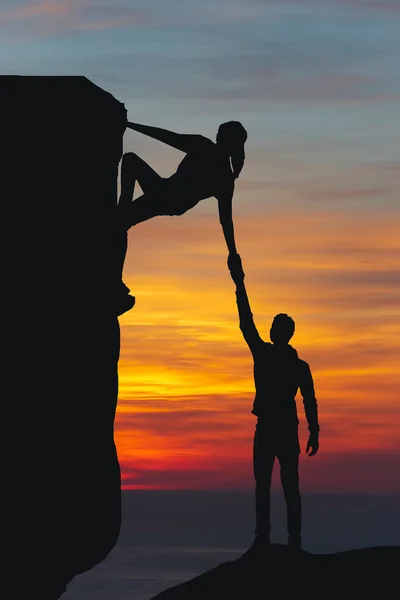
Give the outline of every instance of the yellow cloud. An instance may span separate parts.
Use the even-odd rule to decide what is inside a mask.
[[[394,209],[382,211],[378,207],[343,205],[343,186],[355,190],[362,175],[367,189],[372,183],[356,170],[342,178],[336,205],[305,202],[311,183],[300,181],[297,189],[290,185],[252,186],[242,182],[235,198],[235,226],[237,242],[246,274],[246,284],[255,320],[262,336],[267,340],[272,317],[279,312],[291,313],[297,323],[293,344],[312,368],[320,411],[322,444],[325,456],[317,459],[328,464],[337,447],[359,457],[366,452],[400,452],[398,437],[400,418],[398,403],[400,348],[400,238],[400,213]],[[156,485],[157,473],[166,468],[181,474],[180,485],[184,485],[184,471],[201,467],[212,475],[214,466],[228,454],[233,463],[244,460],[235,477],[238,487],[245,480],[246,465],[250,465],[254,417],[250,414],[254,391],[252,358],[239,329],[234,289],[226,264],[227,252],[213,199],[182,217],[160,217],[131,229],[124,278],[138,300],[134,309],[121,317],[122,337],[118,418],[118,443],[124,445],[123,463],[127,469],[139,455],[154,467],[153,476],[142,474],[141,485]],[[301,426],[301,439],[304,447],[307,434],[301,397],[297,398]],[[191,457],[186,467],[173,462],[180,451]],[[129,441],[130,431],[139,436],[135,443]],[[378,175],[370,195],[381,185]],[[329,202],[336,197],[331,190]]]

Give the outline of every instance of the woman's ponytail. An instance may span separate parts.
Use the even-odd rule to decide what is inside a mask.
[[[230,156],[232,169],[235,178],[236,180],[239,176],[244,164],[245,158],[244,141],[243,145],[237,148]]]

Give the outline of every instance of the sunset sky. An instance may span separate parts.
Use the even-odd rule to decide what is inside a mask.
[[[311,459],[304,454],[307,433],[301,396],[297,397],[302,451],[300,474],[303,490],[400,492],[400,49],[400,2],[396,0],[121,0],[88,0],[32,1],[0,0],[0,74],[84,75],[126,104],[129,120],[186,133],[199,133],[214,138],[219,123],[233,119],[241,121],[248,131],[246,162],[235,191],[234,214],[237,245],[243,261],[250,302],[261,335],[268,340],[270,321],[277,312],[287,312],[297,321],[293,345],[312,368],[320,414],[320,453]],[[227,252],[217,214],[216,199],[208,199],[181,217],[160,217],[131,229],[124,278],[138,301],[134,309],[121,317],[120,395],[116,423],[116,440],[126,488],[250,488],[253,484],[251,456],[255,417],[250,413],[254,394],[252,357],[240,333],[233,285],[226,266]],[[173,173],[183,154],[129,130],[124,137],[124,151],[136,151],[164,177]]]

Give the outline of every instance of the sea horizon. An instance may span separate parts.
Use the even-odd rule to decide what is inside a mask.
[[[119,541],[104,561],[89,571],[74,578],[62,600],[149,600],[162,591],[196,576],[223,563],[238,558],[250,545],[254,536],[254,490],[124,490],[122,494],[123,519]],[[363,547],[400,545],[400,494],[361,492],[343,493],[306,492],[302,494],[303,504],[303,546],[305,550],[317,553],[328,553]],[[272,492],[271,516],[272,520],[271,542],[286,543],[285,505],[282,493],[278,490]]]

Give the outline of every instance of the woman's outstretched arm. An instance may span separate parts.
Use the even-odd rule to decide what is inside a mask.
[[[131,129],[138,132],[153,138],[186,153],[194,149],[207,138],[203,136],[195,134],[180,134],[160,128],[129,122],[127,122],[127,128]]]
[[[234,233],[234,229],[232,213],[232,202],[234,189],[234,185],[232,181],[232,185],[227,186],[226,190],[220,193],[217,198],[218,202],[219,216],[220,221],[228,249],[230,254],[237,254]]]

